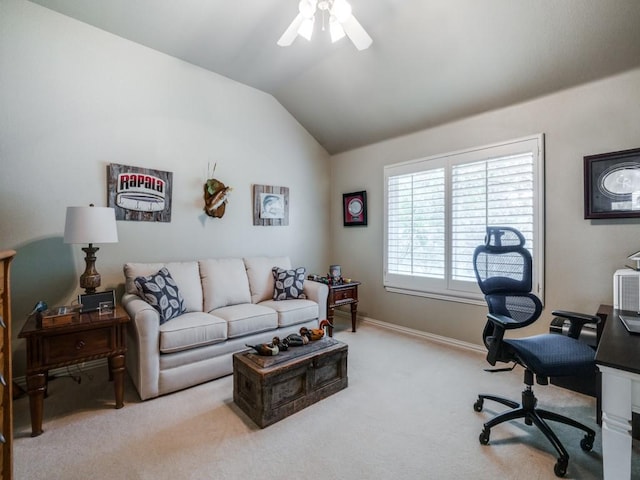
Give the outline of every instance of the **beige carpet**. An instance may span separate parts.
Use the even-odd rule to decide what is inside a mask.
[[[484,411],[476,414],[472,407],[479,391],[519,398],[522,387],[522,370],[491,375],[483,370],[487,365],[482,354],[441,345],[364,323],[354,335],[344,324],[334,336],[349,344],[349,388],[261,431],[232,403],[232,376],[142,403],[130,382],[126,383],[125,408],[115,411],[112,387],[106,380],[106,368],[86,370],[79,385],[67,376],[50,381],[50,395],[45,401],[44,434],[31,439],[27,397],[15,401],[15,479],[42,479],[249,479],[253,478],[356,479],[554,479],[555,452],[538,430],[518,422],[493,428],[490,446],[479,445],[478,438],[484,421],[503,408],[486,401]],[[540,405],[571,416],[592,426],[598,433],[593,451],[585,454],[578,445],[583,435],[566,426],[554,428],[571,456],[566,479],[602,479],[600,428],[595,423],[595,399],[553,386],[537,386],[536,391]],[[638,445],[634,442],[634,476],[638,475]]]

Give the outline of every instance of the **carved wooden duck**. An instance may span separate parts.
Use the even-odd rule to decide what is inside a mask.
[[[319,322],[319,328],[321,329],[325,329],[323,328],[328,327],[333,328],[333,324],[330,323],[329,320],[325,319]]]
[[[246,346],[254,349],[259,355],[268,356],[273,356],[278,355],[279,351],[279,347],[273,344],[263,343],[264,344],[252,345],[246,344]]]
[[[324,336],[324,329],[320,328],[316,329],[309,329],[305,327],[301,327],[300,332],[301,336],[306,337],[311,341],[315,341],[318,340]]]
[[[293,333],[289,335],[283,340],[286,340],[289,346],[300,346],[305,345],[309,341],[307,337]]]
[[[287,351],[289,346],[289,344],[286,338],[282,340],[280,340],[280,338],[276,336],[277,337],[274,337],[272,341],[272,345],[274,345],[278,347],[280,351]]]

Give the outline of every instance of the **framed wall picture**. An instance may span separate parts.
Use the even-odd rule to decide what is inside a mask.
[[[347,193],[343,194],[343,226],[367,226],[367,210],[366,191],[360,191],[358,192]]]
[[[289,223],[289,187],[284,187],[261,185],[253,185],[253,225],[272,226],[287,226]]]
[[[114,208],[117,220],[163,222],[171,222],[172,192],[172,183],[173,173],[159,170],[112,163],[107,166],[107,189],[108,195],[107,206]]]
[[[629,218],[640,217],[640,148],[622,151],[594,155],[584,156],[584,219]]]

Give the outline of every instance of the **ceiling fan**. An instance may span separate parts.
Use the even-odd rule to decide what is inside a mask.
[[[313,33],[316,13],[319,9],[322,16],[322,30],[325,30],[325,20],[328,15],[330,33],[332,42],[336,42],[347,35],[359,51],[366,49],[372,44],[372,39],[353,15],[351,5],[345,0],[300,0],[299,5],[299,12],[290,25],[279,39],[277,44],[284,47],[292,44],[298,34],[309,41]]]

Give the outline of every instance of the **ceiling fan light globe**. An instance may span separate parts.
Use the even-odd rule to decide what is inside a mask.
[[[335,16],[340,23],[342,23],[348,19],[352,14],[352,8],[350,4],[345,0],[335,0],[331,9],[331,15]]]

